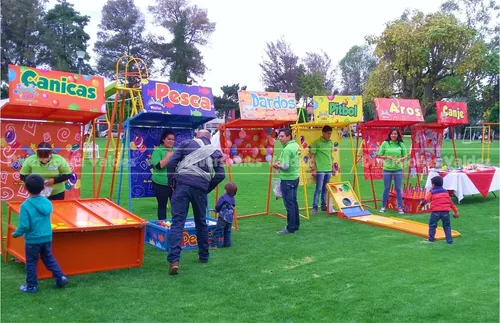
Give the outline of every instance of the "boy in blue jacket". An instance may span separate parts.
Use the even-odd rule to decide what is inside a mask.
[[[62,287],[69,282],[61,270],[57,262],[52,255],[52,237],[51,214],[53,209],[52,204],[46,197],[39,195],[44,188],[44,178],[37,174],[31,174],[26,177],[25,184],[27,190],[31,196],[21,205],[19,217],[20,224],[12,235],[15,239],[20,236],[24,236],[25,241],[26,269],[26,284],[20,287],[20,292],[31,293],[36,293],[38,284],[37,275],[37,264],[40,256],[46,268],[52,272],[54,278],[56,279],[55,284],[56,287]]]
[[[210,248],[215,249],[219,246],[219,242],[220,236],[224,235],[224,240],[223,247],[230,247],[232,242],[231,232],[234,215],[235,200],[234,197],[237,191],[237,187],[234,183],[230,182],[224,186],[225,190],[225,194],[222,195],[217,202],[215,209],[215,212],[218,213],[218,219],[215,231],[214,231]]]

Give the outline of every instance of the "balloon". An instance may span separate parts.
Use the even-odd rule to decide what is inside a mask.
[[[267,156],[266,154],[265,160],[270,163],[271,161],[272,163],[272,157],[269,153]]]
[[[252,162],[252,158],[248,156],[244,158],[244,162],[247,163],[251,163]]]
[[[267,150],[267,154],[272,155],[273,151],[273,148],[271,147],[267,147],[266,152]]]
[[[233,159],[235,164],[240,164],[242,160],[240,156],[234,156],[234,157]]]
[[[223,151],[225,155],[229,155],[230,153],[230,149],[228,148],[224,148]]]
[[[261,144],[263,145],[267,145],[268,142],[267,139],[266,140],[265,138],[261,140]]]
[[[252,149],[252,155],[257,155],[259,151],[260,150],[256,147],[255,147],[253,148]]]
[[[276,141],[275,138],[269,138],[269,140],[268,140],[270,145],[273,146],[274,146]]]
[[[236,148],[231,148],[230,153],[231,156],[233,156],[237,154],[237,152]]]
[[[261,148],[260,151],[261,154],[265,156],[266,154],[267,156],[267,150],[265,148]]]
[[[258,141],[259,137],[256,135],[253,136],[253,141]]]
[[[229,140],[227,140],[226,143],[226,147],[232,147],[232,142]]]
[[[233,163],[233,159],[229,158],[228,157],[227,162],[229,165],[233,165],[234,161]]]
[[[267,130],[266,128],[266,132],[270,135],[273,133],[273,129],[272,128],[268,128]]]
[[[235,142],[236,146],[240,146],[242,143],[242,139],[238,138],[234,140],[236,141]]]
[[[226,130],[226,137],[229,138],[230,138],[231,134],[230,130]]]
[[[242,139],[246,137],[246,132],[243,130],[242,129],[239,133],[239,137]]]

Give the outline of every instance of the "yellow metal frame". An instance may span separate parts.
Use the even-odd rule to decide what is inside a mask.
[[[491,135],[491,126],[494,125],[500,125],[500,123],[484,123],[482,127],[482,132],[481,153],[481,158],[484,164],[485,162],[486,164],[486,160],[490,160],[491,156],[490,146],[492,142]],[[486,141],[485,139],[485,135],[486,131],[484,130],[487,130],[488,136]]]

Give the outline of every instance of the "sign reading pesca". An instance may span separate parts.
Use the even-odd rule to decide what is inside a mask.
[[[297,113],[295,97],[295,93],[262,92],[245,91],[238,91],[239,103],[240,107],[241,119],[246,120],[272,120],[297,121]]]
[[[175,83],[169,83],[147,80],[143,80],[142,87],[142,92],[143,104],[146,111],[151,112],[156,112],[175,115],[184,115],[196,117],[208,117],[215,118],[215,113],[213,97],[211,88],[205,87],[193,86]]]
[[[424,122],[423,113],[418,100],[411,99],[383,98],[376,98],[374,101],[378,119],[381,120],[401,121],[405,121]]]
[[[468,119],[467,102],[452,102],[436,101],[436,108],[437,122],[439,123],[451,125],[468,124]]]
[[[10,104],[25,105],[82,111],[105,112],[104,81],[102,78],[94,76],[74,74],[56,71],[39,69],[28,67],[13,65],[9,65],[8,73],[9,87],[9,100]]]
[[[334,123],[355,123],[361,121],[362,115],[362,96],[313,96],[314,112],[314,121],[321,123],[329,122]]]

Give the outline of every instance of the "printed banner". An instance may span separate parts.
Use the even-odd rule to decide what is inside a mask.
[[[56,71],[46,70],[14,65],[9,65],[8,73],[9,89],[9,103],[15,105],[25,105],[58,109],[62,109],[106,113],[104,90],[104,79],[100,77],[94,76],[74,74]]]
[[[412,144],[410,164],[410,172],[412,175],[421,174],[429,169],[435,167],[436,159],[441,157],[441,153],[444,134],[444,129],[434,128],[414,127],[412,130]]]
[[[128,144],[128,155],[130,159],[129,166],[129,170],[131,178],[131,184],[130,188],[132,198],[154,197],[154,194],[151,180],[153,169],[151,158],[152,153],[155,147],[159,146],[162,133],[168,129],[162,128],[130,127],[130,136]],[[188,129],[170,129],[175,135],[175,140],[174,147],[177,147],[182,141],[193,138],[192,130]]]
[[[442,124],[451,125],[468,124],[468,119],[467,102],[452,102],[436,101],[436,108],[437,122]]]
[[[148,80],[144,80],[142,84],[142,98],[145,111],[177,115],[181,115],[195,117],[202,117],[212,119],[216,117],[212,92],[211,88],[205,87],[193,86],[175,83],[168,83]]]
[[[236,129],[227,129],[225,135],[225,143],[222,136],[220,136],[222,151],[229,158],[228,162],[231,164],[269,162],[273,160],[274,147],[276,140],[273,136],[273,129],[262,130]]]
[[[418,100],[409,99],[385,98],[378,98],[374,100],[374,101],[378,119],[380,120],[403,121],[424,122],[423,113]]]
[[[369,179],[378,180],[383,179],[383,160],[376,158],[379,149],[382,144],[387,138],[389,129],[378,128],[362,128],[362,134],[363,138],[362,145],[364,175],[364,180],[371,180]]]
[[[294,133],[295,139],[301,148],[301,152],[300,153],[302,166],[303,176],[301,176],[300,184],[302,185],[305,179],[306,184],[316,184],[315,177],[311,173],[312,168],[313,168],[311,156],[312,156],[311,147],[314,141],[320,138],[322,134],[322,128],[318,128],[316,129],[300,129],[300,138],[296,138],[296,133]],[[340,157],[339,148],[341,137],[337,131],[333,131],[331,137],[333,144],[333,149],[331,153],[333,169],[332,170],[332,176],[330,182],[340,181],[341,179]]]
[[[313,96],[314,112],[314,122],[321,123],[356,123],[361,121],[363,116],[362,96]]]
[[[261,92],[246,91],[239,91],[238,93],[241,119],[246,120],[272,120],[297,121],[298,116],[295,97],[294,93]]]
[[[23,200],[29,197],[29,194],[25,188],[23,182],[20,178],[20,171],[23,163],[26,158],[36,153],[36,148],[40,142],[44,141],[51,144],[54,152],[61,156],[68,162],[74,175],[66,182],[65,200],[80,199],[82,160],[82,147],[83,143],[82,134],[82,126],[75,124],[61,124],[37,122],[11,121],[1,123],[0,144],[1,149],[0,160],[0,176],[1,190],[0,195],[2,201],[19,200]]]

